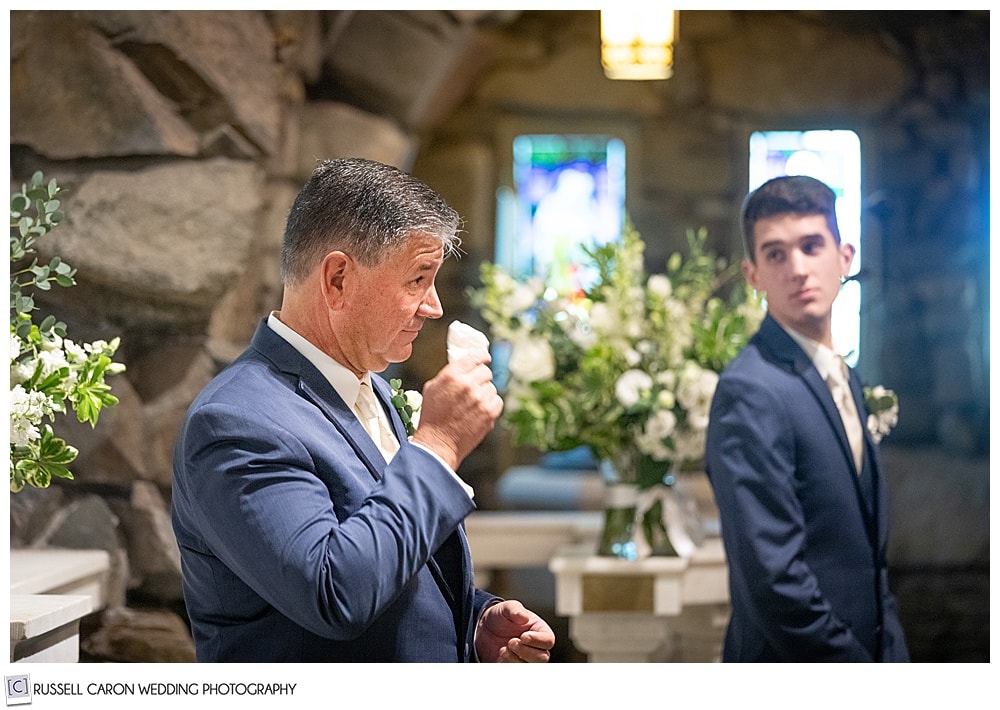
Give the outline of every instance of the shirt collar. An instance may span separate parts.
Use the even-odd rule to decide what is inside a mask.
[[[314,365],[349,406],[354,406],[359,393],[361,382],[365,381],[371,386],[370,372],[368,372],[360,379],[350,370],[325,353],[281,321],[278,317],[277,312],[272,311],[268,318],[268,326]]]
[[[791,328],[782,326],[792,339],[803,349],[818,371],[821,377],[825,381],[831,373],[840,374],[839,357],[832,349]]]

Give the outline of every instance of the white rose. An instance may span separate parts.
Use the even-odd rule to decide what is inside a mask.
[[[677,399],[687,410],[707,412],[718,381],[718,374],[710,370],[703,369],[696,365],[689,363],[680,374],[677,390]]]
[[[620,376],[615,386],[615,391],[616,397],[621,404],[626,407],[632,407],[638,402],[643,392],[649,390],[653,385],[652,379],[646,372],[639,370],[628,370]]]
[[[660,410],[650,417],[646,424],[645,431],[648,435],[659,440],[665,439],[673,434],[676,427],[677,419],[673,412],[668,410]]]
[[[647,286],[650,292],[659,297],[666,299],[670,297],[672,292],[672,286],[669,278],[661,274],[655,274],[650,276],[647,282]]]
[[[515,341],[508,365],[511,374],[516,378],[525,382],[531,382],[552,379],[555,374],[555,360],[553,351],[548,342],[540,338],[530,337]]]
[[[422,405],[422,393],[416,390],[405,390],[404,395],[408,404],[412,407],[411,421],[414,428],[418,427],[420,409]]]

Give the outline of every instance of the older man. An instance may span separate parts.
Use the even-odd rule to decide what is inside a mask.
[[[282,254],[283,300],[280,309],[261,322],[248,349],[208,385],[191,406],[177,440],[174,462],[173,523],[181,554],[185,600],[200,661],[417,661],[422,662],[547,661],[555,638],[547,623],[515,601],[505,601],[475,588],[463,520],[474,508],[472,491],[456,474],[459,464],[493,426],[504,405],[493,384],[488,354],[470,355],[446,366],[425,385],[419,426],[409,441],[379,371],[410,356],[413,342],[426,319],[443,315],[434,282],[443,260],[457,248],[458,215],[424,183],[394,168],[365,159],[323,161],[298,195],[288,217]]]

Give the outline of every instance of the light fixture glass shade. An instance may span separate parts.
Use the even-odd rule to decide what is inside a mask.
[[[676,10],[626,8],[615,10],[601,10],[602,65],[606,76],[611,79],[640,80],[656,80],[667,79],[672,75],[673,55],[673,43],[675,38],[677,14]]]

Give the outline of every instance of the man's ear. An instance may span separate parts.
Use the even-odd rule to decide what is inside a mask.
[[[849,275],[851,263],[852,263],[856,253],[854,245],[848,242],[842,242],[839,246],[843,266],[842,271],[842,275],[845,279]]]
[[[749,283],[752,288],[758,291],[762,290],[756,285],[756,277],[757,273],[756,266],[753,262],[748,259],[743,259],[742,264],[742,272],[747,283]]]
[[[332,251],[325,256],[320,267],[320,285],[325,303],[330,310],[338,309],[344,302],[345,284],[349,274],[355,266],[353,260],[342,251]]]

